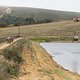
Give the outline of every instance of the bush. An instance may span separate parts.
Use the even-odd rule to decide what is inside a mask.
[[[21,25],[17,23],[15,24],[13,25],[15,26],[19,26]]]
[[[0,22],[0,27],[7,27],[7,24],[4,22]]]
[[[32,18],[26,18],[26,20],[25,18],[26,24],[30,25],[28,24],[35,24],[35,20]]]
[[[19,72],[19,67],[17,65],[13,66],[9,65],[6,70],[7,70],[7,73],[14,76],[18,76]]]
[[[7,60],[11,61],[11,60],[19,64],[19,63],[23,62],[22,53],[24,41],[19,41],[17,42],[12,46],[10,48],[6,48],[6,49],[2,51],[3,55]]]
[[[8,78],[10,78],[10,77],[14,77],[19,75],[19,69],[21,68],[19,67],[20,63],[22,63],[23,62],[23,58],[22,58],[22,50],[23,50],[23,47],[26,42],[25,42],[26,40],[20,40],[11,45],[13,44],[2,51],[2,54],[6,58],[5,60],[9,60],[9,61],[5,61],[4,63],[3,62],[0,63],[2,65],[0,65],[1,67],[0,67],[1,69],[0,69],[0,73],[2,69],[2,73],[3,75],[0,76],[0,80],[2,79],[2,80],[10,80]],[[5,77],[8,77],[7,79],[5,79]],[[3,71],[5,74],[3,74]],[[5,63],[5,62],[7,62]],[[4,75],[6,75],[4,76]],[[4,79],[3,79],[4,78]]]
[[[9,75],[6,70],[6,69],[8,65],[8,63],[4,61],[0,61],[0,74],[1,72],[0,76],[0,80],[11,80],[9,79]]]
[[[21,63],[23,61],[21,55],[18,53],[20,52],[18,52],[14,49],[5,49],[3,53],[3,55],[6,59],[11,60],[15,61],[13,62]]]

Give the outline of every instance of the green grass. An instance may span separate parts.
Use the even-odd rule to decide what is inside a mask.
[[[44,71],[48,74],[52,74],[53,72],[50,70],[49,70]]]
[[[60,38],[48,37],[33,37],[35,38],[31,38],[31,40],[41,42],[48,42],[58,40],[60,40]]]
[[[58,41],[72,41],[72,37],[65,37],[55,36],[57,37],[53,36],[51,36],[47,37],[49,36],[46,36],[42,37],[34,37],[30,39],[33,41],[41,42],[45,42]]]
[[[53,77],[51,80],[55,80]]]
[[[65,75],[65,74],[62,70],[58,69],[56,69],[54,70],[56,74],[63,77],[64,79],[65,80],[72,80],[69,76]]]
[[[62,71],[58,69],[53,70],[56,71],[54,72],[60,76],[63,76],[64,75],[63,71]]]

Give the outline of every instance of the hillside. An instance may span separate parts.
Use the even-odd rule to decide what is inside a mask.
[[[12,11],[12,13],[13,15],[25,18],[29,17],[27,18],[34,18],[36,20],[48,19],[52,19],[52,20],[56,19],[60,20],[71,19],[75,17],[80,17],[80,13],[75,12],[61,11],[54,10],[42,9],[35,8],[21,7],[10,7]],[[6,14],[4,12],[6,11],[4,10],[8,8],[6,7],[0,7],[0,14]]]
[[[0,75],[0,80],[37,80],[35,79],[40,80],[78,80],[80,79],[80,75],[76,74],[73,73],[69,71],[64,69],[53,60],[52,59],[51,55],[50,55],[40,46],[39,41],[52,41],[57,40],[59,40],[54,38],[55,33],[59,38],[61,38],[65,35],[66,35],[70,36],[74,34],[74,32],[75,30],[80,37],[80,22],[66,21],[61,21],[59,22],[43,24],[39,24],[31,25],[20,26],[21,36],[22,36],[28,39],[26,39],[18,40],[17,42],[13,43],[10,45],[3,48],[3,49],[4,50],[0,50],[0,73],[3,73],[1,74]],[[15,27],[0,28],[0,41],[5,41],[7,36],[15,36],[19,34],[18,32],[19,26]],[[2,49],[3,46],[8,45],[8,44],[3,43],[0,47]],[[61,41],[65,41],[63,38]],[[57,33],[56,30],[59,30]],[[33,42],[36,41],[38,42]],[[35,41],[32,41],[33,40]]]
[[[80,22],[76,23],[78,22],[68,21],[59,21],[61,22],[57,22],[53,23],[55,22],[51,23],[41,24],[28,25],[22,26],[12,27],[0,28],[0,42],[3,41],[7,40],[6,39],[6,37],[11,36],[15,36],[19,35],[19,28],[20,30],[20,35],[25,37],[29,37],[34,36],[32,37],[37,37],[42,36],[40,37],[50,36],[54,37],[55,36],[63,37],[68,36],[70,37],[74,35],[74,32],[78,33],[76,34],[80,36]]]
[[[20,40],[16,42],[13,44],[12,44],[6,48],[5,48],[1,51],[0,58],[0,66],[1,70],[0,71],[2,74],[0,74],[0,80],[78,80],[80,79],[80,75],[73,73],[67,70],[63,69],[64,68],[60,66],[53,60],[52,59],[51,55],[50,55],[41,47],[39,43],[31,41],[32,40],[22,40],[24,39]]]
[[[80,80],[80,75],[78,74],[73,73],[68,70],[65,69],[61,66],[57,64],[54,60],[54,57],[52,60],[52,56],[41,47],[40,44],[41,41],[47,42],[52,41],[58,41],[56,40],[63,41],[72,41],[72,37],[74,34],[75,32],[79,37],[80,35],[80,22],[75,22],[71,20],[73,17],[79,17],[80,15],[80,13],[70,12],[59,11],[53,10],[42,9],[17,7],[10,7],[12,10],[12,14],[7,16],[4,11],[5,11],[6,7],[0,7],[0,14],[6,16],[4,19],[6,22],[7,20],[5,19],[8,19],[14,23],[11,24],[15,23],[16,19],[21,21],[22,22],[24,18],[34,18],[35,20],[50,19],[55,20],[53,19],[60,20],[64,20],[64,21],[55,22],[42,24],[26,25],[22,26],[18,26],[18,25],[14,27],[9,25],[9,26],[2,28],[0,28],[0,74],[0,80]],[[19,33],[22,38],[18,39],[15,39],[13,43],[9,44],[6,43],[6,37],[12,36],[16,37],[19,35]],[[69,20],[65,20],[67,19],[69,19]],[[20,16],[20,20],[19,18]],[[79,41],[80,43],[80,40]]]

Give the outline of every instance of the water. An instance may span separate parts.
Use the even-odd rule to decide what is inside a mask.
[[[80,43],[43,43],[39,44],[45,49],[46,49],[46,51],[52,55],[53,56],[55,57],[53,57],[55,61],[66,69],[71,70],[69,71],[75,72],[80,74]]]

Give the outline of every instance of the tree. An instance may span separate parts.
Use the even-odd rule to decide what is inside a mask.
[[[4,22],[0,22],[0,27],[7,27],[7,24]]]
[[[25,20],[27,25],[28,24],[34,24],[35,22],[36,21],[32,18],[27,18]]]

